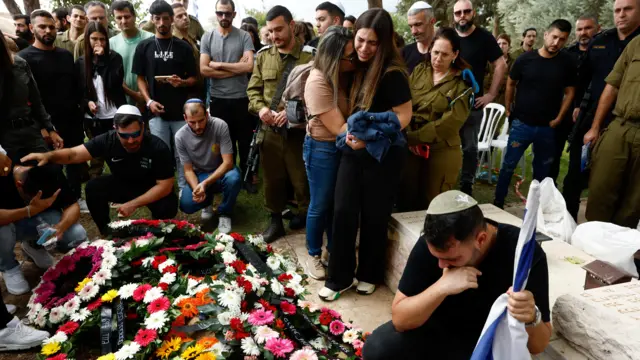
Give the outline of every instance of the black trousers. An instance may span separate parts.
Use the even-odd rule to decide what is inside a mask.
[[[102,119],[96,120],[88,119],[84,119],[84,127],[86,134],[89,139],[92,139],[113,129],[113,119]],[[88,171],[91,178],[95,178],[101,176],[103,172],[104,166],[104,159],[100,158],[95,158],[90,161],[90,166]]]
[[[571,115],[568,115],[555,130],[555,150],[554,159],[549,170],[548,177],[552,177],[557,186],[562,154],[566,147],[566,143],[571,132],[574,124],[571,118]]]
[[[442,357],[434,356],[434,350],[438,349],[437,344],[431,343],[429,336],[418,329],[404,332],[397,332],[391,321],[390,321],[376,328],[368,338],[362,350],[363,359],[370,360],[390,360],[401,359],[406,360],[441,359],[447,359],[447,357]],[[430,343],[437,346],[435,348],[427,345]]]
[[[71,148],[83,144],[85,135],[83,129],[83,124],[79,115],[73,120],[68,120],[61,116],[52,117],[52,121],[63,140],[65,148]],[[67,180],[70,188],[74,196],[79,199],[81,196],[81,185],[88,171],[88,167],[86,163],[79,164],[71,164],[65,166]]]
[[[0,292],[0,300],[2,300],[2,305],[0,305],[0,330],[4,329],[9,322],[15,317],[7,311],[3,298]]]
[[[401,177],[401,172],[406,160],[407,152],[406,147],[391,147],[381,163],[369,155],[365,149],[342,155],[338,171],[334,202],[333,237],[330,252],[331,253],[328,276],[325,286],[335,291],[346,288],[352,283],[356,266],[355,246],[358,229],[360,224],[360,238],[358,260],[358,268],[356,276],[357,280],[379,285],[384,280],[385,258],[387,244],[387,225],[391,215],[394,200]]]
[[[570,156],[569,161],[568,172],[564,179],[563,192],[563,196],[565,200],[567,209],[577,223],[580,203],[580,198],[583,190],[587,188],[590,174],[590,170],[581,171],[581,154],[583,143],[583,138],[586,132],[584,131],[576,131],[572,141],[569,145]]]
[[[104,175],[91,180],[87,184],[85,188],[86,202],[92,217],[98,228],[102,234],[106,234],[107,226],[110,221],[110,211],[109,204],[110,202],[122,204],[134,199],[148,191],[153,186],[141,186],[137,184],[122,181],[111,175]],[[178,206],[178,199],[173,190],[169,195],[153,203],[147,205],[154,219],[170,219],[176,217]]]
[[[233,147],[234,164],[239,153],[240,159],[239,167],[244,175],[245,173],[250,144],[253,136],[253,131],[256,126],[256,116],[250,116],[248,111],[249,98],[231,99],[211,98],[210,105],[210,115],[221,119],[227,123]]]

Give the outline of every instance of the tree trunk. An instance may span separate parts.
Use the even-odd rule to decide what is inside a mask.
[[[3,0],[3,2],[6,7],[11,15],[23,14],[21,10],[15,1],[16,0]]]
[[[382,8],[382,0],[367,0],[368,2],[368,7],[369,9],[374,8]]]
[[[40,9],[40,4],[39,0],[23,0],[25,11],[26,14],[32,14],[30,13],[37,9]]]
[[[497,12],[494,13],[493,30],[493,34],[496,39],[499,34],[500,22],[500,18]]]

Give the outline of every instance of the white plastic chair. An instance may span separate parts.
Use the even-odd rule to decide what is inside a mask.
[[[506,152],[506,148],[508,144],[508,133],[509,124],[507,120],[505,119],[503,126],[499,135],[497,139],[494,139],[491,143],[491,147],[501,150],[501,154],[500,167],[501,168],[504,161],[505,156]],[[522,172],[522,177],[526,179],[526,162],[527,152],[525,151],[520,161],[520,168]],[[495,159],[498,151],[493,151],[493,155],[491,161],[492,169],[495,163]]]
[[[478,151],[480,155],[480,159],[476,177],[482,170],[484,164],[489,165],[488,176],[488,182],[492,184],[491,166],[493,165],[491,159],[491,148],[494,135],[500,119],[501,119],[505,111],[505,107],[503,105],[495,103],[489,103],[483,110],[483,116],[480,131],[478,137]]]

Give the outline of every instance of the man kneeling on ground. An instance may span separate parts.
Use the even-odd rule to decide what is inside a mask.
[[[110,220],[109,202],[117,204],[118,214],[123,217],[131,216],[139,207],[147,206],[155,219],[171,219],[177,214],[177,197],[173,191],[174,177],[174,158],[168,147],[160,138],[145,132],[143,119],[140,112],[135,106],[124,105],[119,108],[114,116],[114,129],[92,139],[86,143],[69,149],[63,149],[45,153],[35,153],[27,156],[21,160],[37,160],[40,166],[47,163],[68,164],[82,163],[97,157],[105,159],[112,174],[101,176],[88,182],[85,188],[86,200],[91,216],[102,234],[107,234]]]
[[[470,359],[494,301],[503,293],[509,293],[508,311],[516,319],[525,324],[528,335],[528,348],[531,354],[541,353],[549,342],[551,332],[548,291],[548,272],[546,256],[541,247],[536,244],[526,290],[519,292],[512,292],[514,257],[520,229],[514,226],[496,223],[486,219],[474,199],[459,191],[448,191],[435,197],[427,211],[423,233],[410,254],[392,306],[392,320],[376,329],[367,340],[363,349],[364,360],[387,359]]]
[[[231,214],[242,186],[240,171],[234,165],[233,148],[227,124],[219,118],[210,117],[203,102],[198,99],[189,99],[184,106],[184,118],[188,126],[182,127],[176,134],[175,138],[176,150],[183,165],[187,185],[181,189],[180,208],[184,213],[191,214],[202,209],[201,218],[203,222],[210,220],[213,216],[212,203],[214,194],[222,192],[223,196],[222,202],[217,209],[219,214],[218,231],[222,233],[229,233],[231,229]]]
[[[14,248],[19,239],[22,250],[40,269],[47,269],[53,265],[53,259],[46,249],[36,244],[45,226],[57,231],[50,236],[57,237],[56,247],[62,252],[66,252],[88,239],[86,231],[78,222],[80,214],[80,208],[75,197],[72,193],[60,166],[51,164],[41,167],[14,165],[8,176],[0,176],[0,213],[4,216],[0,216],[0,267],[8,292],[14,295],[21,295],[29,292],[30,288],[22,273],[20,265],[15,257]],[[6,156],[0,153],[0,158]]]

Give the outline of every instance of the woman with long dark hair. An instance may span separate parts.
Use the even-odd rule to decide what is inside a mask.
[[[254,46],[254,52],[257,53],[262,47],[262,45],[260,41],[260,37],[258,29],[252,24],[246,23],[241,26],[241,29],[249,33],[252,39],[252,42]]]
[[[347,129],[346,119],[350,114],[348,94],[349,86],[354,68],[355,53],[352,34],[347,28],[332,26],[327,29],[320,44],[305,86],[305,101],[309,114],[309,118],[303,149],[303,154],[310,191],[310,202],[307,214],[306,240],[309,257],[305,263],[305,270],[310,277],[321,280],[327,276],[321,258],[324,232],[326,231],[328,241],[327,250],[331,246],[333,235],[332,230],[334,194],[341,152],[336,148],[336,137]]]
[[[5,150],[10,158],[15,162],[21,157],[32,152],[46,152],[48,149],[44,137],[49,137],[55,148],[63,148],[63,141],[55,130],[41,100],[40,94],[28,63],[23,59],[9,51],[4,35],[0,30],[0,144]]]
[[[460,38],[455,29],[447,27],[439,28],[432,44],[429,57],[416,66],[410,77],[410,83],[412,88],[413,118],[407,130],[407,135],[410,153],[403,174],[403,179],[398,198],[398,210],[402,212],[422,210],[427,209],[432,199],[439,194],[454,188],[462,165],[461,141],[459,131],[468,117],[471,110],[470,100],[474,90],[463,80],[462,71],[471,67],[460,57]]]
[[[338,171],[335,193],[333,232],[328,278],[318,295],[323,299],[329,301],[337,299],[341,293],[357,284],[357,291],[361,294],[371,294],[383,280],[387,237],[387,224],[391,214],[393,203],[406,155],[406,141],[401,131],[410,123],[412,111],[411,93],[404,63],[395,44],[393,22],[388,12],[382,9],[369,9],[359,17],[355,25],[355,47],[359,69],[355,72],[350,94],[351,115],[348,120],[347,134],[339,136],[337,144],[343,151]],[[358,227],[360,231],[358,266],[355,280],[356,259],[355,246]]]
[[[123,57],[114,51],[110,50],[107,29],[98,22],[90,22],[86,25],[84,40],[84,55],[78,58],[76,64],[83,98],[81,104],[85,114],[85,130],[90,138],[96,137],[113,129],[113,118],[118,108],[126,103],[125,93],[122,86],[124,79]],[[92,178],[102,175],[103,159],[93,159],[89,172]]]

